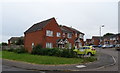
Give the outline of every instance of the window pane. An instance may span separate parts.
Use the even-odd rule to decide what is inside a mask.
[[[46,36],[53,36],[53,31],[47,30],[46,31]]]

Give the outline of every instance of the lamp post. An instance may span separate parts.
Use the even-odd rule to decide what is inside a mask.
[[[102,42],[101,35],[101,31],[102,33],[101,28],[105,26],[104,25],[103,23],[100,27],[100,46],[101,44],[101,40]]]

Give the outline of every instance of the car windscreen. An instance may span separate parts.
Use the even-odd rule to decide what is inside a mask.
[[[81,49],[91,49],[88,47],[84,47]]]

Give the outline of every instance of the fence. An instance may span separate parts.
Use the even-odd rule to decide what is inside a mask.
[[[16,49],[17,48],[24,47],[24,45],[12,45],[10,46],[2,46],[2,50],[7,50],[11,48]]]

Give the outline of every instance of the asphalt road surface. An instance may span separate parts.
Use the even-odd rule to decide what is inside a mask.
[[[115,59],[116,64],[111,66],[104,67],[94,71],[118,71],[118,52],[120,52],[120,51],[116,51],[114,48],[109,48],[107,49],[98,49],[98,52],[100,52],[113,56],[114,61]]]

